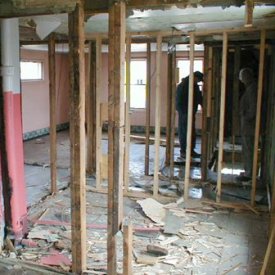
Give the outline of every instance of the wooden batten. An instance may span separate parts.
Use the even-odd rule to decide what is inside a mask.
[[[86,171],[88,175],[94,174],[96,170],[96,43],[93,41],[89,41],[89,54],[88,77],[89,75],[88,83],[88,87],[86,93],[86,110],[87,114],[86,116],[87,124],[86,122],[87,132],[87,154]]]
[[[190,50],[189,54],[190,66],[189,83],[188,102],[188,111],[187,132],[186,153],[185,173],[184,188],[184,199],[185,203],[188,199],[189,193],[189,182],[190,174],[191,158],[191,154],[192,132],[192,128],[193,110],[193,106],[194,84],[194,57],[195,39],[195,35],[192,33],[190,36]]]
[[[131,65],[131,37],[127,35],[126,40],[126,93],[125,114],[125,140],[124,167],[124,187],[125,187],[124,191],[128,192],[129,186],[129,164],[130,144],[130,130],[131,126],[130,115],[130,101],[131,77],[130,79],[131,73],[131,69],[130,71]]]
[[[145,144],[145,175],[149,175],[149,170],[150,146],[150,123],[151,103],[150,97],[151,89],[151,44],[147,42],[147,62],[146,81],[146,120],[145,124],[146,132],[145,137],[146,135]]]
[[[204,59],[204,76],[203,95],[203,99],[202,120],[202,133],[201,154],[201,169],[202,181],[206,181],[207,177],[207,171],[208,151],[207,153],[208,148],[207,143],[208,145],[208,138],[207,119],[207,115],[208,111],[207,108],[208,108],[210,104],[208,104],[209,93],[208,89],[209,85],[208,83],[210,79],[211,82],[211,71],[208,70],[210,66],[209,63],[210,47],[206,46],[205,49],[204,54],[205,52]]]
[[[101,179],[102,179],[101,175],[102,153],[102,127],[101,110],[101,106],[100,99],[102,83],[102,54],[101,50],[102,46],[102,42],[101,37],[97,37],[96,42],[96,92],[95,96],[96,120],[96,188],[99,189],[101,188]]]
[[[245,3],[245,27],[251,27],[253,24],[253,16],[254,4],[254,0],[246,0]]]
[[[161,35],[157,35],[157,43],[156,64],[156,86],[155,107],[155,144],[154,142],[155,148],[154,169],[154,177],[153,192],[153,196],[157,196],[158,195],[159,183],[159,157],[160,135],[160,109],[161,77],[161,69],[162,47],[162,39]]]
[[[72,227],[72,269],[74,273],[81,274],[86,268],[86,194],[85,171],[85,88],[85,67],[84,44],[84,1],[79,1],[74,12],[69,14],[69,29],[70,67],[71,91],[70,125],[71,153],[71,205]]]
[[[175,130],[175,116],[176,118],[175,104],[177,79],[176,66],[177,66],[176,57],[176,51],[174,51],[172,57],[172,71],[171,78],[172,76],[171,87],[171,115],[170,113],[171,119],[170,140],[170,144],[167,142],[166,146],[170,146],[170,161],[169,159],[170,167],[170,178],[172,179],[174,176],[174,150]]]
[[[123,228],[123,275],[131,275],[133,274],[132,270],[133,252],[133,227],[130,221],[129,224],[124,225]]]
[[[223,42],[222,63],[222,75],[221,90],[220,107],[220,111],[219,132],[219,146],[218,157],[217,186],[216,201],[219,202],[221,201],[222,176],[223,156],[223,150],[224,134],[225,106],[226,100],[225,102],[226,96],[226,82],[227,66],[228,44],[228,35],[225,31],[223,34]]]
[[[266,35],[266,31],[262,30],[261,33],[260,47],[259,68],[258,86],[257,97],[257,102],[256,119],[255,130],[254,151],[253,161],[252,178],[251,199],[251,205],[254,206],[255,202],[256,191],[257,171],[258,171],[257,167],[258,163],[258,155],[259,139],[260,133],[261,111],[262,102],[263,86],[264,68],[265,58],[265,51]]]
[[[165,164],[166,166],[170,165],[171,151],[170,153],[171,147],[170,149],[171,137],[171,109],[172,97],[171,93],[172,89],[172,69],[173,71],[172,64],[172,53],[170,52],[168,52],[167,59],[168,66],[167,67],[167,81],[166,108],[167,106],[166,115],[166,157]]]
[[[54,34],[51,34],[49,40],[48,48],[49,70],[49,88],[50,96],[49,94],[50,102],[50,158],[51,180],[51,193],[53,194],[57,192],[57,145],[56,143],[57,139],[56,126],[57,122],[56,117],[56,66],[55,43],[55,38]]]
[[[108,107],[108,191],[108,228],[107,232],[108,274],[112,275],[117,273],[116,252],[116,235],[121,228],[123,209],[123,185],[124,137],[125,118],[124,117],[125,112],[124,97],[124,73],[125,51],[125,33],[126,7],[125,2],[120,1],[110,6],[109,13],[109,56],[108,60],[109,66],[109,84]]]

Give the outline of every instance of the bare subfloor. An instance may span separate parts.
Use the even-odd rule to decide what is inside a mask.
[[[217,206],[209,199],[213,194],[211,185],[200,182],[200,168],[193,167],[191,186],[201,187],[205,196],[201,199],[192,199],[184,203],[179,192],[182,188],[182,175],[184,168],[177,166],[175,172],[175,178],[171,183],[167,176],[167,168],[161,170],[160,183],[160,194],[158,202],[152,199],[145,199],[124,198],[124,217],[133,223],[134,228],[133,247],[133,274],[210,274],[258,274],[261,266],[267,243],[268,216],[263,206],[251,210],[241,191],[247,192],[247,189],[239,188],[240,198],[230,197],[233,202],[239,201],[237,206],[229,203]],[[60,132],[58,136],[58,175],[60,191],[54,196],[46,196],[49,192],[49,141],[48,137],[25,142],[25,168],[29,209],[29,232],[21,246],[16,247],[16,252],[3,252],[4,259],[0,259],[0,274],[7,274],[57,274],[57,272],[69,273],[71,261],[71,230],[69,174],[69,141],[67,132]],[[107,237],[107,195],[94,191],[95,183],[94,177],[87,177],[87,269],[93,274],[106,274],[107,262],[107,251],[106,247]],[[144,162],[144,144],[131,143],[130,164],[130,183],[131,189],[137,192],[152,192],[153,177],[143,176]],[[123,233],[117,235],[117,249],[118,271],[122,273],[122,262],[123,258],[122,249]],[[161,248],[162,254],[158,254],[149,250],[148,244],[152,244]],[[165,147],[161,147],[160,154],[160,167],[164,166]],[[154,149],[151,145],[150,170],[152,174]],[[37,264],[42,265],[53,266],[56,273],[42,268]],[[18,260],[29,261],[34,265],[24,265]],[[103,150],[106,153],[107,141],[102,140]],[[103,182],[102,187],[107,186],[107,182]],[[225,193],[223,199],[228,199]]]

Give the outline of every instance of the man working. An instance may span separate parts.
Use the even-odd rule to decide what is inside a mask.
[[[180,146],[180,154],[181,158],[185,158],[186,152],[187,128],[188,109],[189,81],[189,75],[188,77],[183,78],[181,82],[177,87],[176,94],[176,109],[178,113],[178,131]],[[193,108],[192,131],[191,157],[198,157],[201,155],[194,151],[196,142],[195,123],[195,116],[198,109],[199,103],[202,107],[202,95],[198,85],[198,81],[199,82],[203,81],[203,74],[197,70],[194,74],[194,95]]]
[[[256,116],[257,96],[257,83],[254,78],[253,71],[249,68],[243,68],[239,74],[239,79],[245,86],[245,91],[241,98],[240,103],[240,111],[241,127],[242,143],[242,147],[244,167],[245,172],[238,177],[237,179],[241,181],[247,181],[251,180],[252,175],[253,161],[254,143],[255,127]]]

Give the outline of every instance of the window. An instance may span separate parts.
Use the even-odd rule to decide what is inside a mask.
[[[39,61],[22,61],[20,62],[21,80],[42,80],[43,78],[43,63]]]
[[[183,78],[189,75],[190,65],[190,60],[188,60],[180,59],[179,61],[178,59],[177,65],[179,69],[179,81]],[[194,71],[198,71],[203,72],[203,60],[201,59],[196,59],[198,60],[194,60]]]
[[[131,75],[130,98],[130,108],[145,108],[146,106],[146,85],[147,81],[146,78],[147,64],[146,60],[132,60],[131,63],[131,69],[130,67]]]

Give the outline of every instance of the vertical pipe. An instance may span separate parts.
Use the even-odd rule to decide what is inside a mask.
[[[184,191],[184,199],[185,203],[188,200],[189,186],[190,171],[191,161],[191,152],[192,134],[192,130],[193,108],[194,86],[194,52],[195,40],[195,36],[192,32],[190,35],[190,51],[189,55],[190,63],[189,86],[188,105],[188,113],[187,134],[187,140],[186,157],[185,170]]]
[[[219,202],[221,201],[221,194],[222,174],[222,170],[223,152],[224,130],[225,107],[226,91],[226,82],[227,64],[228,42],[228,35],[225,31],[223,34],[223,43],[222,64],[222,78],[221,89],[220,110],[219,132],[219,142],[218,163],[218,171],[217,184],[217,188],[216,201]]]

